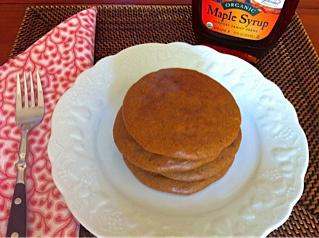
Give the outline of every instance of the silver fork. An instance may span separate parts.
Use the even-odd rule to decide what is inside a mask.
[[[16,164],[17,174],[16,184],[12,201],[6,237],[26,237],[26,198],[25,177],[25,173],[27,166],[26,160],[27,160],[27,147],[28,132],[42,121],[44,113],[44,100],[39,71],[36,72],[37,96],[36,100],[33,84],[33,77],[31,72],[29,73],[30,89],[30,102],[28,98],[28,85],[27,81],[28,75],[24,72],[23,78],[24,96],[22,97],[20,77],[17,73],[16,88],[16,124],[21,128],[22,136],[19,149],[19,159]]]

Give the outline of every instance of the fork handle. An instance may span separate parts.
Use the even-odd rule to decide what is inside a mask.
[[[7,229],[6,237],[26,237],[26,193],[25,184],[23,183],[16,183],[14,194],[12,200],[10,214]]]

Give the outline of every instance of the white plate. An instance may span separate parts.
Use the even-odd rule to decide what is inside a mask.
[[[75,85],[65,93],[56,107],[52,121],[52,133],[48,150],[55,182],[62,193],[72,213],[87,229],[97,236],[128,235],[186,235],[191,236],[208,235],[248,235],[265,236],[285,221],[302,193],[304,176],[308,162],[308,148],[306,138],[299,124],[295,110],[275,84],[264,78],[258,70],[244,61],[232,56],[222,54],[203,46],[193,46],[183,43],[148,44],[131,47],[115,55],[102,59],[92,68],[80,75]],[[128,88],[142,76],[152,71],[169,67],[177,67],[194,69],[214,78],[231,91],[238,103],[241,110],[243,139],[234,164],[223,178],[202,191],[189,196],[174,195],[153,190],[140,183],[126,167],[113,141],[112,133],[113,121]]]

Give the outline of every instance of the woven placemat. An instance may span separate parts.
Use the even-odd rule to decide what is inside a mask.
[[[295,207],[288,221],[278,229],[272,232],[269,236],[319,236],[319,180],[318,176],[319,160],[319,59],[305,31],[299,18],[295,16],[285,33],[279,41],[276,47],[257,63],[257,68],[269,79],[277,84],[289,100],[295,107],[301,124],[307,135],[310,152],[310,161],[305,180],[305,189],[302,197]],[[95,57],[95,61],[108,55],[114,54],[125,48],[138,44],[150,42],[160,42],[164,43],[176,41],[182,41],[194,44],[195,40],[191,24],[191,6],[109,6],[98,6]],[[24,50],[41,36],[68,17],[88,6],[35,6],[27,9],[19,32],[12,51],[13,56]],[[87,231],[81,227],[80,236],[93,236]]]

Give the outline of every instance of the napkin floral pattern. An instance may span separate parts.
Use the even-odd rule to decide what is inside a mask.
[[[83,71],[92,66],[93,62],[95,29],[96,21],[96,10],[92,8],[83,11],[71,17],[50,31],[24,52],[0,66],[0,236],[5,236],[16,176],[14,164],[18,159],[18,153],[20,137],[20,130],[15,123],[15,89],[17,73],[40,71],[41,79],[45,97],[45,115],[41,124],[30,133],[29,140],[29,151],[27,175],[27,231],[27,236],[77,236],[79,225],[68,209],[59,191],[56,187],[51,175],[51,167],[47,152],[47,146],[50,135],[50,124],[52,113],[57,102],[63,94],[75,81],[78,75]]]

